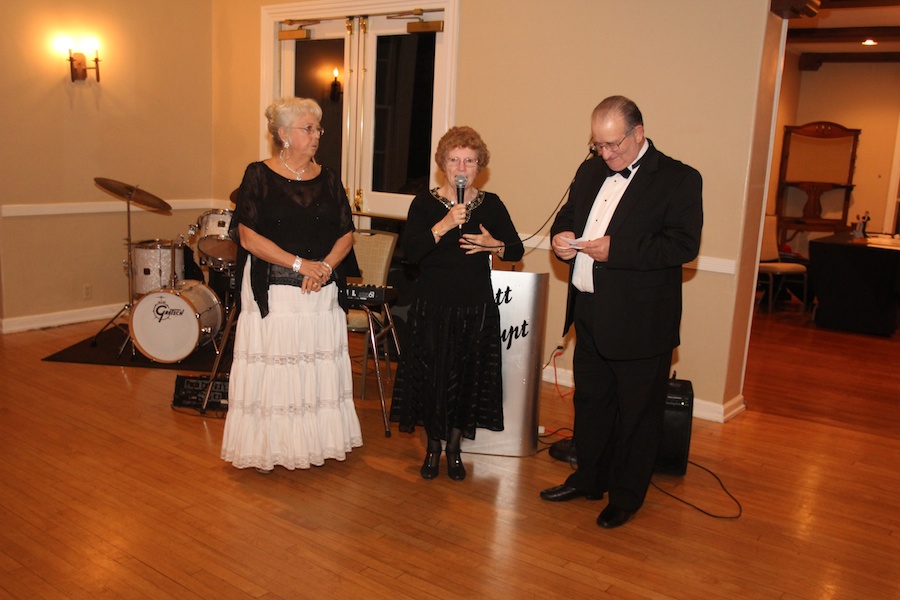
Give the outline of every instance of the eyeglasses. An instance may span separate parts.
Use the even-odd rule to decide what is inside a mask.
[[[632,127],[618,142],[606,142],[602,143],[598,142],[593,142],[588,146],[599,154],[603,149],[616,152],[624,141],[635,131]]]
[[[478,159],[470,158],[461,159],[457,157],[451,157],[446,160],[446,164],[451,167],[458,167],[461,163],[467,168],[471,168],[477,166],[479,163]]]
[[[319,127],[317,128],[310,125],[303,127],[291,127],[291,129],[297,129],[305,132],[309,135],[312,135],[315,131],[321,137],[324,135],[325,131],[323,128]]]

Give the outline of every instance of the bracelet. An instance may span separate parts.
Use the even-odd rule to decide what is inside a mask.
[[[437,233],[438,232],[434,229],[436,228],[431,228],[431,232],[434,237],[438,239],[439,239],[443,236],[441,234]]]
[[[499,256],[501,252],[505,249],[505,244],[502,244],[502,245],[494,249],[494,252]]]
[[[322,264],[328,268],[330,277],[333,272],[333,268],[330,265],[330,264],[323,260],[322,259]]]
[[[302,259],[298,256],[296,256],[292,266],[292,270],[295,272],[299,273],[302,265]]]

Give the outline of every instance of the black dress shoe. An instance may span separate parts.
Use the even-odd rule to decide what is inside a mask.
[[[438,474],[439,470],[440,456],[441,452],[439,450],[435,451],[429,451],[427,452],[422,466],[420,472],[422,478],[428,480],[434,479]]]
[[[607,506],[600,514],[597,519],[597,524],[602,527],[609,529],[619,527],[623,525],[633,516],[634,512],[622,509],[612,506]]]
[[[581,497],[584,497],[589,500],[599,500],[603,498],[603,493],[596,494],[583,491],[565,484],[561,484],[541,491],[539,496],[544,500],[558,502],[566,501]]]
[[[447,455],[448,471],[448,475],[452,480],[459,481],[464,480],[467,474],[459,453],[454,453],[448,452]]]

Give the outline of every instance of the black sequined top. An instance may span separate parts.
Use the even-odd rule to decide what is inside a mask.
[[[235,215],[230,225],[230,235],[238,243],[239,249],[236,271],[236,289],[240,291],[244,265],[249,255],[251,260],[251,286],[262,316],[268,315],[268,289],[273,277],[271,264],[251,255],[240,246],[238,225],[242,225],[267,238],[283,249],[304,259],[321,260],[329,253],[337,240],[354,229],[349,201],[339,175],[327,166],[322,166],[320,174],[312,179],[300,181],[286,178],[274,172],[262,162],[254,162],[247,167],[241,184],[237,191]],[[346,281],[346,275],[340,264],[334,271],[333,277],[343,291]],[[338,297],[344,308],[345,294],[339,293]],[[280,278],[277,283],[291,283]]]

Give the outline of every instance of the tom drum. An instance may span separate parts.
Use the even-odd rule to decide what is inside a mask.
[[[229,237],[229,229],[233,215],[233,211],[225,209],[218,209],[205,212],[200,216],[196,227],[198,239],[197,246],[201,256],[201,262],[215,269],[226,269],[235,267],[237,259],[237,244]]]
[[[186,358],[199,346],[212,340],[222,327],[223,313],[221,302],[213,290],[201,282],[191,280],[180,283],[173,289],[161,289],[147,294],[136,303],[131,312],[130,321],[130,332],[135,345],[142,354],[154,361],[164,363],[176,363]]]
[[[137,242],[132,245],[132,257],[134,268],[134,292],[138,295],[143,295],[155,290],[166,287],[171,287],[172,271],[173,243],[175,247],[174,257],[175,261],[174,267],[176,283],[184,280],[184,249],[182,243],[169,240],[161,240],[157,239]]]

